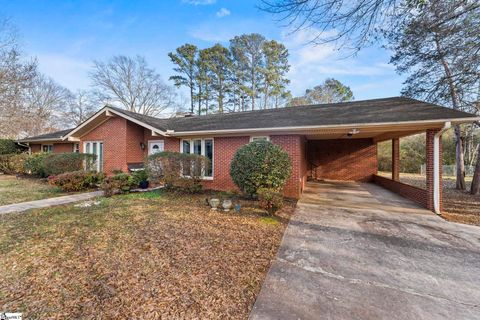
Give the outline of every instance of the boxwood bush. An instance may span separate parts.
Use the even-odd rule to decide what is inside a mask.
[[[1,173],[10,174],[24,174],[25,172],[24,164],[29,155],[25,153],[21,153],[19,154],[8,154],[0,155],[0,171]]]
[[[254,141],[238,149],[231,163],[230,172],[233,181],[242,191],[248,195],[256,195],[259,188],[266,188],[276,191],[280,191],[290,176],[291,172],[291,162],[287,153],[278,146],[266,141]]]

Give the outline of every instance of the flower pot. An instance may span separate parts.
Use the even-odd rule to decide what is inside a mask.
[[[232,201],[228,199],[227,199],[225,200],[224,200],[222,205],[224,209],[224,211],[228,212],[232,207]]]
[[[142,189],[147,189],[149,185],[149,182],[145,180],[143,182],[142,180],[139,184],[139,187]]]
[[[234,209],[236,213],[240,213],[241,209],[241,204],[235,204],[234,207]]]
[[[217,210],[218,205],[220,204],[220,200],[215,198],[211,198],[213,199],[210,199],[209,203],[211,207],[212,210]]]

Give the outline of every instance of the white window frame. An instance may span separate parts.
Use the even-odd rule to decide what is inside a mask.
[[[75,153],[80,153],[80,143],[73,143],[73,150],[71,150]]]
[[[164,140],[148,140],[148,141],[147,145],[148,143],[147,149],[148,147],[147,154],[150,155],[151,155],[150,150],[150,145],[153,144],[160,144],[160,142],[163,146],[163,150],[159,151],[161,152],[165,151],[165,144]]]
[[[215,150],[215,144],[213,136],[212,138],[198,138],[184,139],[180,139],[180,152],[183,153],[183,142],[187,140],[190,144],[190,154],[194,154],[194,143],[192,143],[196,140],[201,140],[201,155],[205,157],[205,140],[211,140],[212,142],[212,158],[211,162],[212,168],[212,173],[211,177],[209,176],[202,176],[202,180],[213,180],[214,174],[215,164],[214,166]]]
[[[53,144],[42,144],[41,147],[41,152],[53,153]],[[50,147],[49,149],[51,150],[47,151],[44,151],[43,148],[44,146],[48,146]]]
[[[86,150],[86,146],[88,142],[90,144],[97,143],[97,148],[99,148],[101,142],[103,144],[102,157],[102,162],[100,163],[98,156],[97,154],[96,165],[96,171],[99,172],[103,172],[104,167],[103,164],[105,156],[105,148],[103,141],[97,140],[93,141],[84,141],[83,144],[83,153],[87,153]],[[90,153],[88,154],[92,154],[94,153]]]
[[[252,142],[256,140],[261,140],[270,141],[270,136],[250,136],[250,142]]]

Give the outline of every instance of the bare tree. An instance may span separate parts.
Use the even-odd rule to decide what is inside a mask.
[[[93,70],[90,74],[93,84],[103,94],[104,98],[114,104],[118,104],[127,110],[152,116],[158,115],[164,110],[172,106],[176,95],[173,88],[164,83],[159,75],[154,69],[149,67],[145,59],[139,55],[134,58],[123,56],[115,56],[106,62],[94,61],[94,66]]]
[[[296,32],[302,29],[314,28],[319,31],[311,42],[318,44],[335,42],[339,47],[353,49],[355,52],[368,45],[381,39],[384,31],[392,30],[407,14],[420,12],[431,2],[424,0],[353,0],[349,1],[337,0],[262,0],[262,9],[278,16],[278,20],[286,26]],[[455,2],[463,4],[463,11],[455,11],[450,13],[446,19],[455,19],[457,16],[480,7],[479,1],[469,0]],[[450,3],[455,1],[445,1]]]
[[[104,106],[96,97],[92,92],[85,90],[78,90],[72,98],[66,109],[63,113],[63,116],[70,125],[77,126],[86,120],[92,115],[100,108]]]
[[[52,79],[38,74],[33,80],[33,85],[26,91],[24,103],[23,117],[26,121],[23,130],[29,135],[37,135],[46,132],[57,130],[65,125],[64,119],[62,116],[68,105],[72,100],[73,95],[69,90],[59,85]]]
[[[18,122],[24,119],[24,98],[27,90],[33,86],[33,80],[37,74],[37,64],[36,60],[26,60],[19,49],[17,32],[9,20],[0,18],[0,137],[4,137],[13,138],[18,137],[22,130],[22,125]]]

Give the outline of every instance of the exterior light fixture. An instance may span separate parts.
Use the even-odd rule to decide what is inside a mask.
[[[142,142],[140,142],[140,148],[143,150],[145,150],[145,144]]]

